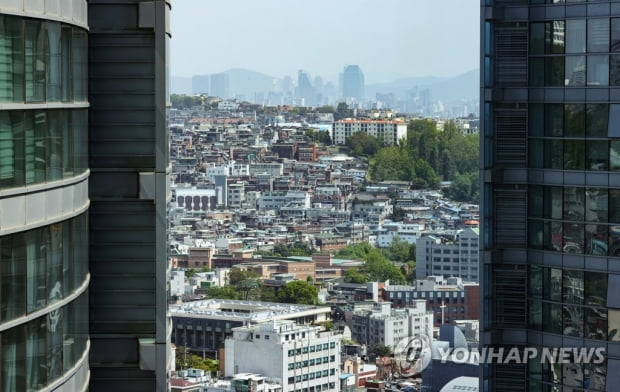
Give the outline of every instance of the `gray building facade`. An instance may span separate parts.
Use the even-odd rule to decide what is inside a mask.
[[[486,364],[481,367],[481,391],[617,390],[620,380],[620,324],[620,265],[619,261],[620,161],[620,74],[618,49],[620,42],[620,3],[613,1],[482,0],[481,5],[482,24],[481,59],[481,135],[482,223],[480,237],[483,296],[482,300],[481,341],[483,347],[583,348],[604,347],[606,354],[605,363],[584,363],[573,359],[568,363],[551,365],[536,358],[521,364]]]
[[[170,349],[169,322],[167,318],[167,283],[166,210],[168,198],[168,135],[166,123],[168,46],[170,37],[169,16],[171,5],[169,0],[144,1],[136,0],[90,0],[88,10],[90,30],[88,44],[89,49],[90,149],[89,155],[90,177],[90,269],[91,273],[90,296],[90,391],[130,390],[141,391],[168,390],[168,364],[171,359]]]

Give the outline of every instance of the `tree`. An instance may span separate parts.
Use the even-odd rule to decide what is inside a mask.
[[[415,173],[415,169],[409,156],[406,150],[401,149],[395,146],[391,146],[380,149],[376,154],[370,168],[370,177],[376,181],[399,180],[411,180],[412,173]]]
[[[367,280],[365,275],[359,272],[359,270],[355,268],[351,268],[346,271],[344,280],[346,284],[347,283],[364,284]]]
[[[390,346],[379,344],[377,344],[374,348],[374,353],[381,357],[391,356],[392,354],[392,349]]]
[[[459,174],[447,189],[444,190],[444,194],[449,198],[456,201],[465,202],[471,202],[478,203],[479,192],[478,173],[476,172],[471,173]]]
[[[405,275],[407,282],[411,283],[415,281],[416,277],[416,262],[414,261],[408,261],[407,264],[406,271]]]
[[[278,302],[278,299],[275,293],[275,291],[273,287],[261,286],[260,291],[260,300],[266,302]]]
[[[228,284],[235,286],[241,282],[248,279],[258,279],[260,276],[256,273],[252,271],[245,271],[238,268],[232,268],[228,275]]]
[[[396,206],[393,208],[393,212],[391,218],[393,221],[398,222],[403,221],[404,218],[406,214],[406,211],[402,208]]]
[[[208,298],[229,299],[240,299],[240,294],[236,291],[234,287],[230,285],[227,285],[223,287],[212,287],[207,290],[206,294]]]
[[[380,149],[382,145],[381,141],[376,137],[365,132],[357,132],[346,138],[345,142],[346,146],[350,148],[351,154],[355,156],[365,156],[369,157],[375,155]]]
[[[284,285],[277,294],[277,299],[283,303],[290,303],[314,305],[318,303],[318,289],[312,285],[309,284],[305,281],[293,281]]]
[[[197,272],[195,268],[190,268],[187,272],[187,277],[190,278],[196,275]]]
[[[340,120],[340,119],[352,117],[353,113],[353,112],[348,106],[345,102],[339,102],[334,113],[334,119],[336,120]]]
[[[204,370],[211,373],[215,373],[219,370],[218,361],[207,358],[201,358],[200,356],[192,354],[187,347],[183,346],[176,347],[175,364],[177,369],[186,369],[191,368]]]
[[[371,281],[380,281],[382,282],[388,280],[393,284],[405,284],[406,280],[400,269],[396,267],[393,263],[384,258],[377,249],[373,249],[367,257],[363,267],[363,270]]]
[[[392,261],[401,263],[407,261],[409,257],[409,243],[398,236],[394,236],[392,240],[388,249]]]
[[[278,244],[274,246],[273,250],[273,254],[277,256],[285,257],[296,256],[309,256],[313,254],[315,250],[311,248],[306,244],[300,241],[290,244]]]

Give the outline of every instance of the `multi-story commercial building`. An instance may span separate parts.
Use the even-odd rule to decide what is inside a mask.
[[[323,307],[250,301],[210,299],[209,300],[189,302],[174,306],[170,309],[173,325],[172,341],[178,346],[185,346],[194,351],[216,351],[232,333],[232,328],[264,322],[272,322],[276,320],[291,320],[297,323],[321,323],[330,319],[331,311],[330,307]]]
[[[479,308],[479,284],[464,282],[459,278],[452,278],[444,279],[440,277],[431,277],[423,280],[417,280],[413,286],[401,285],[385,285],[382,291],[383,300],[391,302],[393,307],[405,307],[413,305],[417,301],[421,299],[426,300],[426,308],[434,313],[434,325],[454,324],[459,320],[478,320],[480,315]]]
[[[339,120],[334,122],[331,136],[334,144],[340,145],[345,144],[347,138],[358,132],[363,132],[378,138],[384,145],[397,145],[399,140],[407,138],[407,123],[400,120],[375,120],[349,119]]]
[[[480,277],[479,266],[479,250],[478,246],[479,236],[479,228],[466,228],[461,231],[455,236],[453,240],[448,240],[437,235],[429,235],[418,238],[416,242],[416,276],[419,278],[424,278],[428,276],[433,276],[460,277],[465,280],[478,282]]]
[[[333,332],[320,332],[320,327],[305,325],[297,325],[291,321],[279,321],[234,328],[232,337],[226,340],[225,347],[225,376],[231,376],[239,372],[248,372],[260,374],[266,377],[280,381],[284,391],[339,391],[340,363],[340,348],[342,336]]]
[[[579,389],[594,391],[617,390],[620,380],[620,302],[619,235],[620,213],[620,139],[620,74],[618,49],[620,40],[620,3],[613,1],[495,1],[482,1],[481,149],[482,153],[481,257],[483,270],[484,314],[481,320],[482,346],[551,347],[603,347],[606,353],[606,362],[597,364],[573,361],[551,366],[535,359],[526,364],[489,364],[482,367],[480,388],[484,391],[541,391]]]
[[[68,0],[26,1],[2,1],[0,19],[0,100],[3,106],[0,117],[0,389],[4,391],[38,390],[57,391],[102,391],[130,385],[137,390],[167,390],[169,347],[166,313],[166,224],[168,141],[165,118],[166,92],[166,67],[169,1],[147,1],[129,0],[117,4],[102,0]]]
[[[283,163],[278,163],[272,162],[274,163],[251,163],[249,166],[249,174],[253,176],[260,173],[267,173],[274,177],[283,175]]]
[[[245,200],[245,187],[243,182],[235,182],[237,183],[228,184],[227,191],[228,192],[227,199],[227,203],[228,203],[227,207],[232,208],[240,208]]]
[[[433,313],[426,310],[426,300],[419,299],[413,302],[410,307],[399,309],[391,309],[391,302],[383,302],[375,303],[371,310],[362,310],[354,312],[352,316],[351,326],[352,338],[360,344],[364,344],[372,349],[378,345],[389,346],[393,348],[404,338],[421,335],[425,335],[431,337],[433,332]]]
[[[261,197],[257,201],[258,208],[261,210],[272,209],[276,210],[285,206],[296,206],[300,208],[310,208],[310,193],[303,191],[276,191],[272,192],[263,192]]]
[[[361,69],[358,65],[346,65],[344,69],[342,76],[342,97],[346,99],[351,98],[358,100],[364,99],[364,75]]]

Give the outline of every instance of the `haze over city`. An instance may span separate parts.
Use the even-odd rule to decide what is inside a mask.
[[[202,0],[184,0],[174,3],[172,12],[171,75],[185,77],[222,72],[232,68],[244,68],[279,78],[288,75],[294,78],[299,68],[337,84],[338,75],[346,64],[358,64],[364,71],[367,83],[390,82],[400,78],[429,76],[452,77],[479,68],[479,0],[391,0],[384,3],[350,0],[333,1],[319,0],[308,2],[235,0],[223,2],[206,2]]]

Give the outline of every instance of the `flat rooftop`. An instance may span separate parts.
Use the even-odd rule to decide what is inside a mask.
[[[319,306],[252,301],[220,299],[210,299],[206,300],[188,302],[177,305],[170,305],[170,312],[173,317],[184,317],[207,318],[234,321],[246,321],[251,323],[255,323],[272,320],[281,320],[314,315],[327,314],[331,313],[330,307],[326,306]]]

